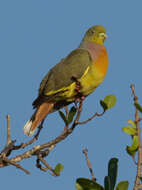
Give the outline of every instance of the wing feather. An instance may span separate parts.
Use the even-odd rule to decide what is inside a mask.
[[[39,91],[39,95],[37,99],[33,102],[33,105],[36,106],[35,104],[38,104],[38,102],[43,102],[52,96],[53,96],[60,92],[60,88],[61,90],[64,88],[72,84],[73,83],[72,76],[74,76],[78,79],[82,77],[89,65],[90,66],[92,63],[92,59],[90,54],[87,50],[79,48],[74,50],[67,56],[67,57],[53,67],[43,79],[40,85]],[[50,94],[50,96],[47,95]]]

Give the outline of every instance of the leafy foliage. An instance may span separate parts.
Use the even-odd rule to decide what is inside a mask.
[[[132,135],[136,135],[136,128],[134,128],[130,126],[125,126],[127,127],[122,128],[122,131],[128,134]]]
[[[66,118],[66,117],[62,111],[59,111],[59,114],[62,119],[66,125],[67,123],[68,125],[68,122]]]
[[[70,124],[72,122],[77,110],[74,106],[70,109],[68,116],[68,124]]]
[[[117,162],[118,164],[118,159],[116,158],[111,158],[108,164],[108,176],[110,180],[110,190],[113,190],[115,186],[117,177],[118,166]]]
[[[132,137],[132,145],[131,146],[127,146],[126,149],[127,153],[131,156],[134,156],[138,150],[139,143],[138,138],[138,136],[136,135]]]
[[[142,113],[142,106],[140,104],[136,103],[134,104],[137,109]]]
[[[129,182],[127,181],[122,181],[119,183],[118,184],[116,187],[116,190],[128,190],[128,188]]]
[[[134,121],[130,120],[128,120],[128,123],[131,124],[132,127],[136,128],[136,125]]]
[[[116,96],[114,95],[109,95],[105,97],[104,100],[100,100],[100,105],[103,107],[104,111],[108,109],[110,109],[115,106],[116,102]]]
[[[128,123],[132,125],[128,126],[127,126],[123,128],[122,127],[122,131],[130,135],[131,135],[132,139],[132,145],[130,146],[126,146],[126,150],[127,152],[130,156],[134,156],[138,150],[139,143],[138,138],[136,126],[135,122],[131,121],[133,120],[128,120]]]
[[[103,188],[100,184],[96,183],[96,181],[85,178],[78,178],[76,181],[76,190],[115,190],[113,189],[118,190],[126,190],[128,189],[128,185],[129,185],[128,181],[122,181],[117,184],[117,187],[116,184],[118,169],[118,159],[116,158],[112,158],[109,160],[108,167],[108,176],[105,176],[104,181],[104,186]],[[115,187],[116,185],[116,189]]]
[[[92,180],[85,178],[78,178],[76,181],[76,190],[104,190],[104,188],[99,184]]]
[[[64,113],[61,111],[59,111],[59,114],[62,119],[66,125],[70,124],[72,122],[77,110],[74,106],[70,109],[68,116],[66,117]]]
[[[54,171],[59,177],[61,172],[64,168],[64,164],[63,166],[61,163],[58,163],[55,168]]]
[[[104,186],[105,190],[111,190],[110,179],[110,177],[109,176],[105,176],[104,181]]]

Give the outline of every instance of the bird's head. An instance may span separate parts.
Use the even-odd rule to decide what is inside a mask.
[[[107,38],[106,31],[104,27],[100,25],[95,25],[97,26],[94,26],[88,29],[88,30],[85,35],[83,39],[83,42],[93,42],[99,44],[104,44],[105,39]]]

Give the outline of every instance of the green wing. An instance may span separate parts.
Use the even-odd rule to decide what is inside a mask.
[[[49,72],[43,79],[40,85],[39,94],[40,95],[45,95],[49,93],[51,91],[55,91],[55,92],[60,89],[68,86],[73,83],[72,76],[74,76],[79,79],[84,73],[89,65],[91,64],[92,60],[90,53],[87,50],[83,49],[77,49],[73,51],[65,58],[66,59],[61,60],[61,62],[54,66]],[[54,92],[53,93],[54,95]]]

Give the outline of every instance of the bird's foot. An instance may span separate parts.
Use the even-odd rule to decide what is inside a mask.
[[[79,106],[78,104],[83,103],[84,99],[85,101],[85,96],[82,95],[77,97],[76,98],[74,102],[76,110],[77,108],[78,110]]]
[[[74,104],[75,102],[75,107],[78,108],[78,106],[79,108],[78,103],[82,103],[84,101],[85,97],[85,95],[84,97],[82,93],[81,92],[81,87],[82,89],[81,84],[78,80],[76,76],[72,76],[72,78],[71,79],[76,83],[75,90],[76,94],[77,92],[75,100]]]
[[[78,94],[82,93],[81,92],[81,84],[78,80],[76,76],[72,76],[72,78],[71,79],[76,83],[75,90],[77,93]]]

